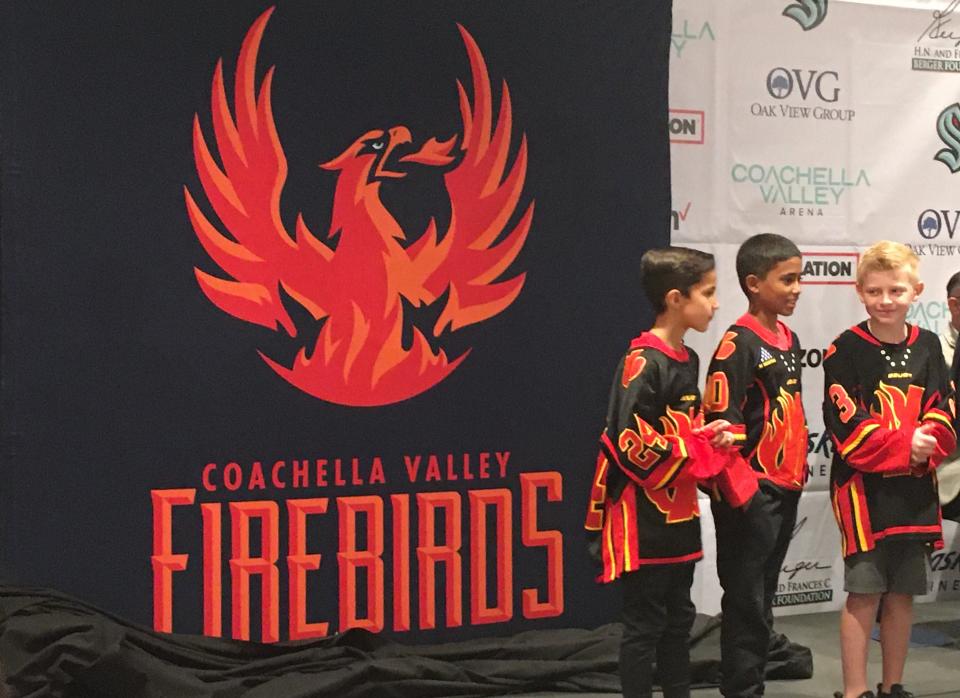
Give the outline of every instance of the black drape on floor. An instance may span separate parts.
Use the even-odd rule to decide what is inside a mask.
[[[61,593],[46,590],[0,587],[0,657],[12,696],[45,696],[151,698],[170,695],[179,698],[283,697],[334,696],[341,698],[375,698],[446,696],[496,696],[535,691],[618,692],[617,659],[621,630],[619,624],[608,624],[593,630],[573,629],[531,631],[504,638],[488,638],[433,645],[407,645],[357,629],[321,640],[264,644],[179,634],[162,634],[128,622]],[[692,634],[693,679],[696,685],[714,685],[717,680],[719,649],[717,619],[699,615]],[[771,657],[767,678],[808,678],[812,673],[808,653]]]

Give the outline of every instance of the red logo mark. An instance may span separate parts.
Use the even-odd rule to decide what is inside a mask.
[[[257,92],[255,84],[257,53],[272,7],[255,20],[243,42],[237,64],[233,105],[226,98],[221,59],[214,72],[211,111],[218,164],[208,146],[196,116],[193,131],[194,157],[202,188],[221,225],[210,222],[185,187],[186,208],[199,241],[227,278],[195,270],[201,290],[213,304],[232,316],[305,341],[291,366],[283,365],[261,353],[261,358],[293,386],[320,399],[344,405],[371,406],[400,402],[427,390],[447,377],[466,357],[469,350],[452,359],[430,347],[446,333],[489,319],[509,306],[521,292],[525,274],[499,280],[523,248],[532,220],[532,201],[511,231],[504,232],[518,205],[526,175],[527,149],[524,134],[509,170],[507,161],[512,139],[512,109],[507,85],[504,81],[498,118],[493,121],[493,95],[484,59],[473,37],[458,24],[470,63],[473,95],[458,81],[461,131],[446,141],[430,138],[412,153],[413,135],[402,125],[368,131],[321,168],[337,173],[331,224],[325,235],[314,234],[298,214],[292,236],[281,219],[280,200],[288,169],[272,113],[271,90],[274,68],[268,70]],[[450,168],[443,174],[451,211],[448,229],[440,236],[432,218],[425,232],[405,231],[379,198],[383,179],[405,177],[404,163]],[[322,326],[315,341],[304,340],[283,303],[298,305]],[[414,309],[436,304],[438,319],[429,327],[405,326],[404,302]]]
[[[879,404],[879,410],[871,408],[870,412],[880,423],[882,427],[895,431],[905,425],[914,426],[919,423],[923,393],[921,386],[909,385],[906,393],[897,387],[889,385],[881,381],[878,388],[874,392]]]

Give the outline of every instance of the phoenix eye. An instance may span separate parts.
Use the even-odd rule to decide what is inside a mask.
[[[384,142],[382,141],[379,141],[371,143],[371,147],[375,150],[381,150],[384,146]]]

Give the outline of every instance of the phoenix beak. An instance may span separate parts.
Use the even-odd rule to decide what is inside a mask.
[[[389,142],[384,153],[380,158],[374,173],[375,177],[396,178],[406,177],[406,173],[387,169],[386,170],[385,165],[388,161],[391,154],[397,146],[404,145],[412,142],[412,136],[407,128],[402,126],[398,126],[388,130],[390,138]]]

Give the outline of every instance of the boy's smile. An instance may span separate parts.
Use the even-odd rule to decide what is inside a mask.
[[[752,275],[748,277],[747,284],[752,293],[751,302],[756,305],[758,309],[782,316],[789,316],[793,314],[800,293],[801,257],[792,257],[777,263],[762,279]]]
[[[907,268],[902,267],[894,270],[877,270],[866,273],[857,288],[857,293],[869,316],[872,328],[887,332],[902,330],[910,305],[919,295],[923,288],[923,284],[914,280],[913,276]]]

